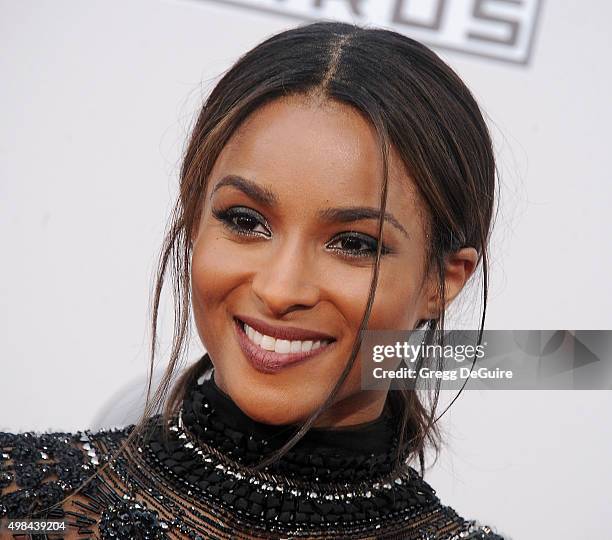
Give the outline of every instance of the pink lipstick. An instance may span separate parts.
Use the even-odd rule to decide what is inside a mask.
[[[256,370],[266,373],[274,373],[285,367],[314,357],[328,351],[335,342],[335,338],[327,334],[313,331],[290,327],[276,327],[257,319],[249,317],[234,318],[238,342],[247,359]],[[282,341],[276,345],[275,350],[269,350],[277,339]],[[245,329],[245,322],[249,327],[250,338]]]

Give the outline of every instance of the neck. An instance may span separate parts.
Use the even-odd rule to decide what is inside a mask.
[[[397,417],[390,402],[388,410],[372,410],[363,407],[363,415],[348,414],[349,404],[340,402],[340,406],[334,409],[332,415],[322,419],[316,426],[310,428],[281,459],[270,468],[277,472],[301,470],[309,470],[313,456],[338,456],[340,469],[333,473],[334,478],[345,477],[349,480],[354,473],[346,464],[351,463],[360,463],[364,474],[375,472],[382,474],[391,470],[397,450]],[[182,406],[182,418],[186,433],[196,446],[214,448],[222,453],[227,453],[227,458],[249,466],[255,465],[272,452],[281,447],[295,435],[300,425],[271,425],[258,422],[247,415],[215,384],[212,372],[208,372],[188,388]],[[321,478],[333,474],[329,467],[325,467],[325,473],[318,473]],[[354,410],[355,405],[351,404],[350,410]]]
[[[385,408],[387,393],[384,391],[362,391],[339,401],[320,414],[315,421],[313,426],[319,428],[356,427],[376,420],[381,417]]]

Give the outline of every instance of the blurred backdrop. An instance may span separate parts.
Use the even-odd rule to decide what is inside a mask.
[[[610,140],[612,80],[610,68],[612,4],[606,1],[468,0],[146,0],[0,0],[0,237],[3,245],[0,272],[0,430],[70,430],[124,423],[137,417],[139,393],[147,370],[148,304],[156,258],[176,188],[181,152],[198,108],[216,81],[237,57],[266,37],[308,19],[331,18],[397,29],[429,44],[460,73],[482,106],[494,136],[499,160],[502,199],[493,237],[487,328],[496,329],[612,329],[612,285]],[[467,516],[491,523],[514,539],[589,539],[610,537],[606,519],[610,504],[609,481],[612,476],[612,393],[603,391],[530,392],[466,391],[442,420],[448,441],[437,464],[426,475],[443,500]],[[455,326],[474,327],[478,323],[479,289],[472,286],[450,314]],[[172,318],[167,301],[160,322],[163,331],[159,370],[168,351]],[[191,361],[203,352],[196,338],[188,357]]]

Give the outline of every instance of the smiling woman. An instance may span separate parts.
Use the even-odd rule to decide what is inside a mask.
[[[162,253],[154,303],[152,362],[156,352],[157,312],[166,275],[174,277],[176,312],[174,343],[163,379],[138,425],[112,432],[41,435],[0,435],[0,445],[10,457],[1,480],[0,517],[42,516],[68,519],[75,537],[95,534],[103,538],[345,538],[500,539],[491,529],[461,517],[437,498],[434,490],[422,479],[424,449],[438,444],[435,404],[427,408],[414,391],[362,390],[359,350],[364,329],[426,329],[430,341],[444,325],[444,313],[482,261],[486,309],[487,253],[495,189],[495,167],[490,136],[476,102],[456,74],[427,47],[394,32],[336,23],[315,23],[275,35],[243,56],[219,82],[202,108],[184,157],[179,195]],[[187,341],[191,312],[207,354],[172,382]],[[420,461],[420,474],[409,465],[414,458]],[[152,413],[166,399],[164,415]]]
[[[377,253],[378,193],[374,179],[381,177],[382,165],[376,135],[369,122],[349,105],[315,97],[293,96],[272,101],[252,114],[225,145],[211,172],[206,197],[210,204],[203,209],[193,240],[192,275],[194,316],[201,338],[215,364],[215,382],[249,417],[273,424],[302,424],[325,400],[345,367],[366,306],[373,264]],[[414,185],[394,151],[390,158],[389,201],[385,214],[390,227],[384,227],[378,290],[369,321],[370,329],[413,329],[419,319],[430,317],[431,292],[420,284],[425,267],[425,233]],[[347,425],[373,420],[381,415],[387,393],[362,391],[360,365],[357,360],[330,407],[317,418],[316,425]],[[460,258],[473,269],[477,254],[470,248]]]

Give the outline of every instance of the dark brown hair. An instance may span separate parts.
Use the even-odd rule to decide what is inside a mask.
[[[210,172],[224,145],[249,114],[274,99],[295,95],[333,100],[352,106],[369,120],[375,128],[383,159],[383,175],[380,196],[381,218],[378,224],[378,247],[367,304],[351,354],[331,394],[285,445],[254,467],[259,470],[280,457],[299,440],[331,403],[354,364],[370,314],[377,285],[382,243],[382,216],[386,207],[389,151],[396,149],[416,185],[427,214],[427,270],[436,272],[440,304],[445,307],[444,265],[447,255],[466,245],[476,248],[483,271],[483,303],[478,343],[482,340],[487,301],[488,281],[487,247],[492,223],[496,170],[491,139],[480,109],[466,85],[434,52],[415,40],[395,32],[332,22],[319,22],[291,29],[269,38],[242,56],[223,76],[204,103],[186,149],[180,175],[180,189],[161,252],[152,304],[151,364],[146,407],[142,418],[130,438],[143,429],[146,420],[165,402],[164,419],[169,419],[180,405],[186,387],[208,367],[204,359],[191,366],[172,384],[188,344],[191,316],[191,238],[202,210],[201,205]],[[426,400],[412,389],[390,392],[400,411],[400,441],[410,445],[410,455],[418,458],[423,472],[425,448],[430,444],[438,450],[440,433],[434,420],[440,386],[436,386]],[[175,311],[173,341],[166,371],[151,399],[151,381],[158,339],[157,322],[163,286],[169,274],[172,281]],[[417,328],[426,329],[426,343],[439,339],[444,328],[444,307],[438,318],[419,321]],[[401,466],[404,457],[398,452],[396,466]]]

